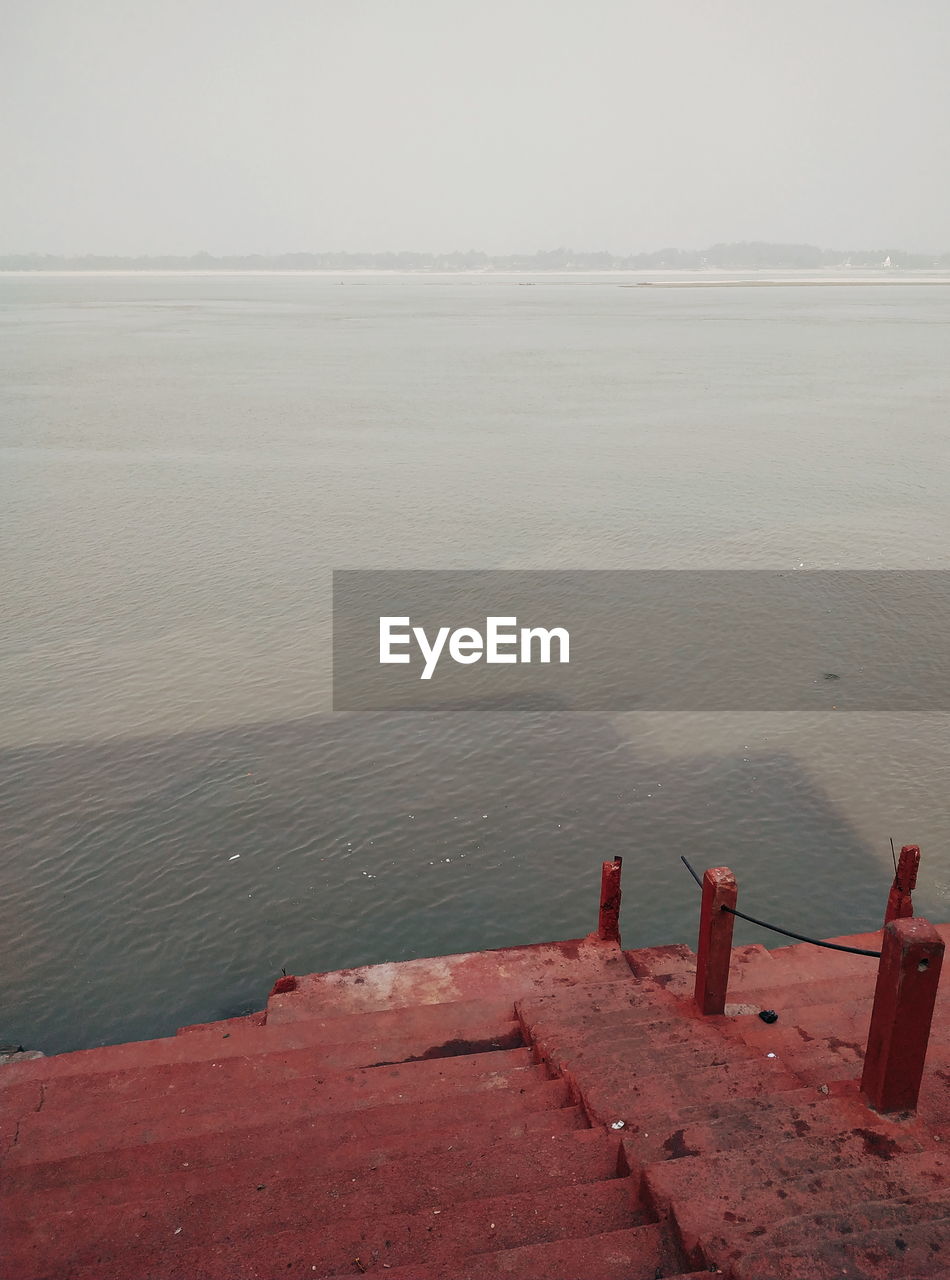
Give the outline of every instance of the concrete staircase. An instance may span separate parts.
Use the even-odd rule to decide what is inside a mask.
[[[591,1124],[567,1082],[528,1047],[514,1009],[517,997],[571,990],[578,982],[634,985],[628,965],[617,947],[582,941],[311,976],[270,1000],[266,1013],[182,1030],[172,1039],[117,1046],[8,1066],[0,1075],[0,1099],[14,1121],[3,1156],[1,1276],[6,1280],[230,1280],[385,1275],[401,1280],[517,1276],[525,1280],[649,1280],[681,1272],[669,1229],[640,1202],[618,1133]]]
[[[686,1266],[717,1265],[736,1280],[822,1280],[846,1276],[851,1280],[950,1276],[950,1099],[950,1003],[944,990],[938,998],[925,1083],[917,1117],[886,1118],[870,1111],[857,1091],[877,971],[875,960],[800,945],[770,952],[756,946],[734,950],[728,1017],[698,1018],[691,1003],[696,957],[684,946],[626,953],[639,981],[629,989],[602,983],[575,988],[568,996],[527,998],[518,1003],[522,1022],[544,1060],[568,1078],[595,1123],[622,1123],[628,1167],[640,1180],[641,1202],[672,1228]],[[879,933],[838,940],[846,945],[877,949]],[[764,1008],[779,1012],[778,1022],[767,1024],[756,1016]]]
[[[292,981],[258,1015],[182,1029],[176,1037],[0,1067],[4,1128],[0,1280],[266,1280],[377,1275],[399,1280],[653,1280],[719,1272],[736,1280],[881,1280],[950,1278],[950,1003],[940,995],[918,1116],[887,1119],[868,1110],[857,1089],[876,972],[874,960],[803,947],[735,949],[726,1017],[700,1018],[691,1003],[695,958],[685,946],[628,951],[591,939],[306,976]],[[879,934],[843,941],[874,949]],[[764,1006],[780,1013],[770,1026],[756,1016]]]

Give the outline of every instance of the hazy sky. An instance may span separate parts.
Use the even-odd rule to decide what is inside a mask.
[[[568,246],[617,252],[745,239],[804,241],[829,246],[950,250],[950,2],[934,0],[508,0],[1,0],[0,252],[120,253],[481,248],[496,253]]]

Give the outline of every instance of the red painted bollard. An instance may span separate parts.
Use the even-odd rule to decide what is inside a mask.
[[[622,858],[616,857],[611,861],[603,863],[599,914],[598,937],[604,941],[620,942],[619,918],[621,899],[621,872]]]
[[[916,1110],[944,951],[944,942],[936,929],[924,918],[896,919],[885,926],[861,1085],[862,1090],[872,1107],[880,1112],[911,1111]]]
[[[735,908],[737,901],[737,883],[731,870],[725,867],[706,869],[703,877],[701,915],[697,953],[695,1001],[701,1013],[705,1015],[723,1014],[725,1006],[731,956],[734,918],[730,912],[721,908]]]
[[[912,891],[916,886],[920,860],[920,849],[917,845],[902,846],[894,880],[889,893],[884,925],[896,919],[913,917]]]

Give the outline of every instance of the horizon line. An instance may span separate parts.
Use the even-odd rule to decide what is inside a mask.
[[[925,251],[894,246],[858,248],[827,248],[807,242],[790,241],[743,240],[739,241],[718,241],[701,248],[683,248],[669,245],[661,248],[620,253],[605,249],[578,249],[563,245],[526,251],[492,252],[476,248],[444,250],[424,249],[383,249],[365,250],[343,249],[289,249],[276,251],[212,252],[203,249],[190,252],[157,251],[147,252],[109,252],[105,251],[53,252],[42,250],[0,251],[0,261],[29,260],[87,261],[101,259],[132,262],[164,261],[207,262],[225,261],[276,260],[291,258],[339,259],[410,258],[435,260],[458,259],[477,259],[484,262],[518,259],[571,258],[597,258],[619,262],[667,257],[699,258],[729,251],[760,251],[792,252],[842,258],[897,255],[915,259],[949,257],[950,250]]]

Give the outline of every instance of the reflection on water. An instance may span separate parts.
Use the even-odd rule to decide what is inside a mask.
[[[603,716],[482,713],[475,715],[314,717],[238,730],[118,743],[8,750],[0,758],[8,839],[1,896],[5,934],[19,939],[16,969],[5,974],[4,1000],[14,1037],[55,1049],[172,1032],[179,1025],[256,1007],[278,974],[577,935],[594,927],[600,860],[621,853],[625,859],[624,938],[628,945],[693,940],[698,892],[678,860],[685,851],[702,865],[730,864],[740,879],[744,905],[794,929],[828,934],[877,925],[886,896],[888,875],[816,780],[783,747],[748,746],[665,757],[648,725],[623,739]],[[743,939],[774,941],[740,924]]]

